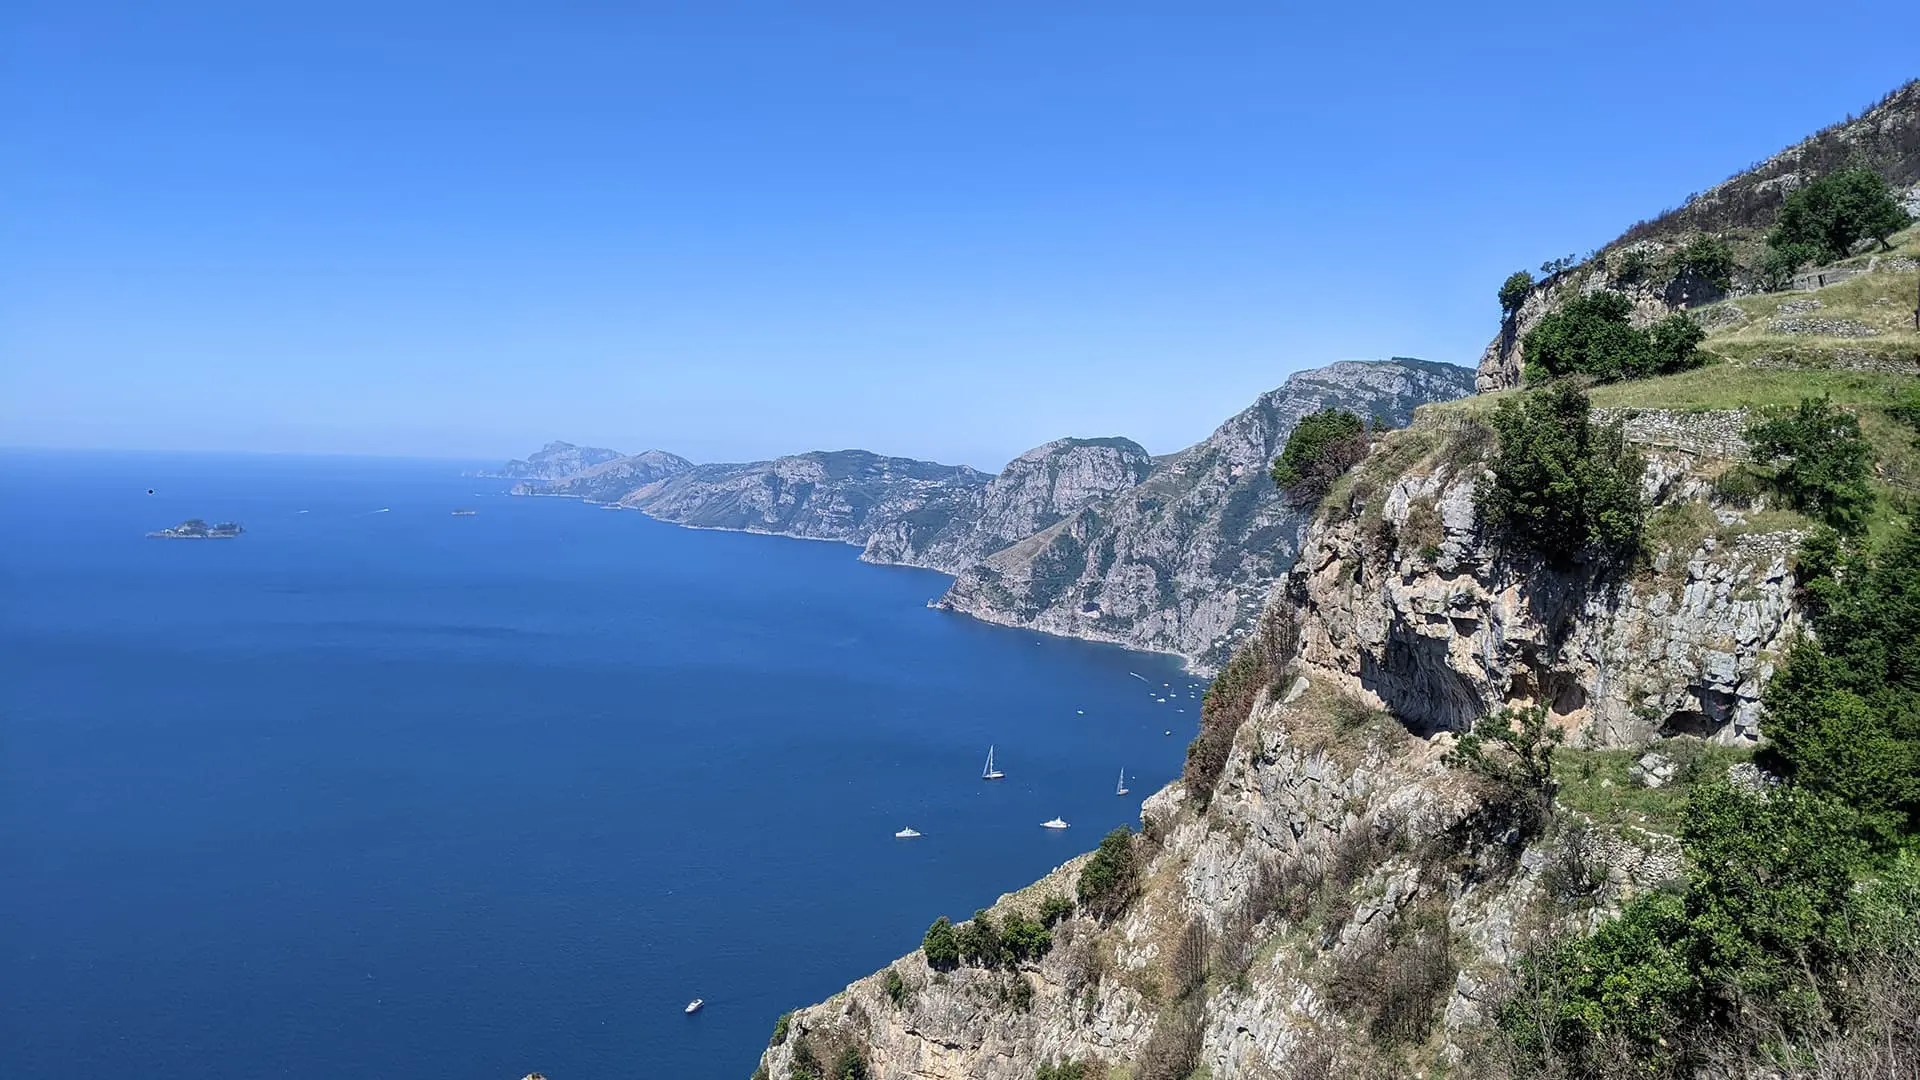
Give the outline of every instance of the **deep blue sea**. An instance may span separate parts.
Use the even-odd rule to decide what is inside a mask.
[[[1197,719],[1197,685],[1170,659],[998,628],[925,608],[948,580],[938,573],[863,565],[849,545],[683,529],[566,500],[506,498],[504,482],[460,478],[457,463],[332,458],[8,454],[0,460],[0,1058],[13,1075],[84,1078],[397,1076],[415,1078],[746,1078],[781,1010],[820,999],[913,947],[936,914],[960,918],[1137,820],[1139,799],[1175,776]],[[148,541],[142,533],[192,517],[242,521],[247,535],[232,541]],[[989,742],[1009,777],[991,785],[977,779]],[[1057,814],[1073,824],[1063,833],[1037,827]],[[1134,795],[1112,794],[1123,765]]]

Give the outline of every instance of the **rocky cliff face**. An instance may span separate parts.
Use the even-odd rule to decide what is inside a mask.
[[[675,454],[659,450],[649,450],[639,454],[617,457],[555,479],[517,484],[510,492],[516,495],[544,494],[581,498],[589,501],[607,503],[617,502],[635,489],[694,467],[692,462]]]
[[[864,544],[872,529],[934,501],[951,498],[964,499],[985,486],[989,477],[973,469],[849,450],[807,453],[759,463],[697,465],[637,488],[621,498],[620,504],[637,508],[658,519],[695,527],[743,530]]]
[[[1166,459],[1146,478],[960,571],[940,605],[989,621],[1182,654],[1204,669],[1219,665],[1250,626],[1271,584],[1292,560],[1307,513],[1286,505],[1267,471],[1300,417],[1331,406],[1404,425],[1417,405],[1461,396],[1471,390],[1471,372],[1451,365],[1398,359],[1384,362],[1349,362],[1298,374],[1217,429],[1208,439]]]
[[[1692,734],[1735,745],[1757,740],[1761,690],[1798,625],[1788,561],[1803,534],[1797,517],[1765,512],[1764,503],[1719,498],[1711,481],[1741,455],[1742,414],[1647,412],[1624,417],[1628,438],[1645,449],[1652,564],[1598,578],[1592,571],[1559,573],[1505,555],[1481,532],[1472,497],[1491,435],[1465,412],[1437,415],[1394,437],[1358,470],[1346,500],[1314,521],[1283,594],[1299,616],[1304,670],[1380,703],[1417,730],[1460,729],[1502,704],[1546,702],[1561,723],[1594,747],[1638,746],[1659,735]]]
[[[1360,1075],[1359,1065],[1391,1062],[1403,1076],[1469,1051],[1490,989],[1535,933],[1591,924],[1631,894],[1672,878],[1679,865],[1665,838],[1604,833],[1581,841],[1592,888],[1573,903],[1556,894],[1555,852],[1501,844],[1477,789],[1440,763],[1447,739],[1421,740],[1380,716],[1359,715],[1338,694],[1302,680],[1263,695],[1240,732],[1225,774],[1204,814],[1177,784],[1147,799],[1134,851],[1143,864],[1139,897],[1109,924],[1078,913],[1054,926],[1052,950],[1042,959],[992,971],[973,965],[936,972],[917,951],[890,965],[900,987],[889,995],[886,971],[860,980],[826,1002],[795,1012],[782,1041],[766,1050],[758,1076],[789,1080],[798,1048],[828,1062],[845,1046],[859,1047],[879,1080],[1030,1080],[1042,1065],[1071,1059],[1109,1077],[1187,1077],[1203,1065],[1215,1079]],[[1032,918],[1048,896],[1073,896],[1084,857],[994,904],[989,913],[1000,924],[1013,912]],[[1374,1032],[1399,1021],[1385,1001],[1416,1003],[1404,1038],[1420,1051],[1380,1050]]]
[[[1155,467],[1152,457],[1136,443],[1123,438],[1086,439],[1066,437],[1021,454],[982,488],[932,493],[925,502],[908,508],[872,532],[861,557],[870,562],[924,566],[954,573],[1018,541],[1048,527],[1081,508],[1141,483]]]
[[[1506,702],[1545,701],[1581,747],[1635,749],[1672,734],[1736,743],[1754,738],[1754,711],[1774,656],[1798,625],[1785,559],[1799,536],[1790,514],[1719,494],[1714,478],[1741,455],[1741,413],[1614,413],[1648,458],[1651,560],[1616,577],[1557,572],[1506,558],[1478,529],[1471,492],[1493,441],[1468,402],[1423,411],[1412,426],[1381,440],[1311,519],[1297,565],[1279,581],[1248,654],[1265,656],[1252,709],[1235,733],[1219,782],[1199,794],[1176,782],[1143,804],[1138,897],[1110,923],[1078,913],[1055,926],[1053,950],[1037,961],[935,972],[918,951],[792,1018],[785,1038],[762,1057],[762,1076],[788,1080],[799,1046],[822,1058],[854,1045],[882,1080],[1029,1080],[1042,1065],[1069,1059],[1137,1080],[1188,1076],[1203,1066],[1215,1079],[1422,1074],[1472,1058],[1519,955],[1548,935],[1594,927],[1633,894],[1676,878],[1681,868],[1676,840],[1657,831],[1559,809],[1564,827],[1527,841],[1495,790],[1444,763],[1459,726]],[[997,902],[990,916],[1033,915],[1048,896],[1073,896],[1082,859]]]
[[[591,467],[623,457],[618,451],[602,448],[582,447],[558,440],[549,443],[526,459],[509,461],[497,475],[504,478],[536,480],[557,480],[582,472]]]

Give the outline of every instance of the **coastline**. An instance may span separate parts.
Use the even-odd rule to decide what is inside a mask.
[[[927,602],[928,608],[993,626],[1024,631],[1064,640],[1083,641],[1122,648],[1128,651],[1169,657],[1179,660],[1184,674],[1198,678],[1210,678],[1218,672],[1190,655],[1166,649],[1155,648],[1109,636],[1095,634],[1067,633],[993,619],[957,608],[945,602],[943,597]],[[610,503],[572,494],[544,492],[508,493],[509,497],[572,499],[593,506],[637,512],[656,522],[684,529],[753,535],[820,543],[833,543],[864,549],[864,544],[843,538],[814,536],[761,529],[688,524],[658,517],[641,508],[616,502]],[[951,580],[956,576],[945,571],[913,564],[859,558],[867,565],[921,570],[941,574]]]

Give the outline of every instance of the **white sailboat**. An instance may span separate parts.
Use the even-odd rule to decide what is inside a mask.
[[[1115,794],[1118,796],[1124,796],[1128,794],[1129,790],[1126,785],[1124,766],[1119,774],[1119,778]]]
[[[993,747],[990,745],[985,765],[981,776],[982,780],[996,780],[1003,779],[1006,774],[995,767]]]

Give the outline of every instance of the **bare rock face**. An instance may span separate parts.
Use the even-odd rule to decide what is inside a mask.
[[[620,499],[621,505],[637,508],[660,520],[697,527],[741,530],[864,544],[872,529],[930,498],[969,494],[985,485],[989,477],[967,466],[953,466],[851,450],[808,453],[761,462],[694,466],[635,489]]]
[[[570,443],[556,440],[548,443],[540,450],[530,455],[528,459],[509,461],[497,475],[506,478],[551,481],[574,475],[592,467],[622,457],[618,451],[602,448],[580,447]]]
[[[1471,373],[1453,365],[1398,359],[1384,362],[1349,362],[1300,373],[1216,430],[1207,440],[1163,460],[1145,479],[1080,510],[960,571],[940,606],[994,622],[1184,655],[1202,670],[1218,667],[1252,624],[1270,587],[1294,556],[1307,512],[1287,504],[1267,473],[1300,418],[1330,406],[1404,425],[1418,405],[1463,396],[1471,387]]]
[[[1378,701],[1416,730],[1463,729],[1483,714],[1510,703],[1547,703],[1560,722],[1595,747],[1638,747],[1661,735],[1692,734],[1735,745],[1756,741],[1762,689],[1799,624],[1788,565],[1800,533],[1746,530],[1751,507],[1714,506],[1708,477],[1725,463],[1726,431],[1738,424],[1723,414],[1640,413],[1626,423],[1627,435],[1647,449],[1649,494],[1656,513],[1687,513],[1711,526],[1685,536],[1684,548],[1654,553],[1651,567],[1600,574],[1591,570],[1558,571],[1503,552],[1481,532],[1473,499],[1479,464],[1449,465],[1442,453],[1393,480],[1370,513],[1330,513],[1313,524],[1285,590],[1297,613],[1305,669]]]
[[[661,450],[649,450],[639,454],[617,457],[550,481],[528,481],[515,485],[511,493],[517,495],[554,495],[579,498],[594,502],[615,503],[635,489],[693,467],[693,463],[677,455]]]
[[[1109,497],[1141,483],[1154,468],[1153,458],[1135,442],[1122,438],[1087,439],[1067,438],[1045,444],[1015,458],[983,488],[968,491],[969,499],[954,499],[950,493],[930,493],[922,504],[908,507],[870,535],[861,558],[870,562],[924,566],[954,573],[1053,524],[1090,503]]]

